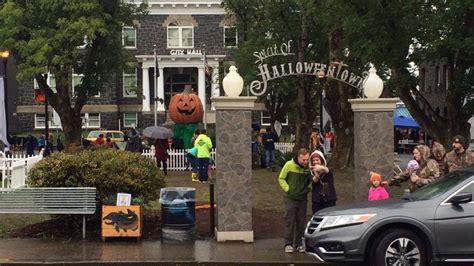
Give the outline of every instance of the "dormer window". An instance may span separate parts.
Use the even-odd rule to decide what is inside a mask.
[[[167,30],[167,48],[194,48],[194,29],[193,25],[189,22],[182,22],[176,21],[178,22],[173,22],[168,25]]]

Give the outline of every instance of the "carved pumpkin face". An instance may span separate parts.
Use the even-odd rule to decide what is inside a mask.
[[[175,95],[171,98],[168,110],[171,118],[175,123],[183,124],[192,123],[196,123],[202,121],[203,113],[203,107],[201,102],[199,98],[196,94],[185,92]]]

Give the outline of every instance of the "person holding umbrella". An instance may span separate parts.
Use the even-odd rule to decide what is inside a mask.
[[[169,156],[168,153],[169,146],[168,139],[173,137],[173,134],[170,129],[160,126],[151,126],[143,129],[143,135],[150,138],[155,139],[155,144],[154,142],[155,150],[155,156],[158,168],[162,167],[165,177],[167,174],[167,160]]]
[[[156,139],[154,144],[155,148],[155,156],[158,168],[162,167],[164,175],[167,176],[167,160],[169,156],[168,153],[169,146],[168,141],[168,139]]]

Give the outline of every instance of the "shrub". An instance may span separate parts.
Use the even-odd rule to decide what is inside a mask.
[[[281,167],[283,167],[285,163],[291,159],[295,156],[295,153],[291,152],[285,153],[280,152],[282,151],[276,150],[275,152],[275,156],[276,164],[280,166]]]
[[[55,153],[36,164],[31,170],[28,175],[27,184],[33,187],[96,187],[100,202],[115,196],[119,192],[132,194],[133,198],[141,198],[144,203],[158,198],[160,189],[165,186],[165,182],[154,161],[143,157],[141,154],[107,148],[84,150],[73,154],[65,153]]]

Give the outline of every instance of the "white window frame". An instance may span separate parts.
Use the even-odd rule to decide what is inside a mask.
[[[55,93],[57,93],[56,84],[55,80],[54,75],[52,75],[49,71],[47,74],[47,79],[46,81],[51,90]],[[40,89],[38,84],[35,78],[33,81],[34,85],[34,89],[36,90]],[[53,87],[51,86],[52,82],[53,81],[54,81],[54,85]]]
[[[178,48],[194,48],[194,26],[172,26],[168,25],[167,30],[167,48],[171,49]],[[184,46],[183,43],[183,33],[182,35],[183,29],[191,29],[192,37],[191,36],[192,42],[191,46]],[[170,39],[169,30],[171,29],[178,29],[178,45],[176,46],[171,46],[170,43]]]
[[[34,123],[35,129],[44,129],[45,127],[45,114],[39,114],[35,113],[34,118]],[[48,112],[48,116],[49,116],[48,122],[49,128],[56,129],[61,129],[61,123],[58,125],[54,123],[54,116],[53,112]]]
[[[223,30],[223,39],[224,47],[231,48],[238,47],[238,35],[237,28],[234,26],[228,25],[224,25]],[[232,29],[230,28],[235,28],[235,45],[227,45],[226,42],[226,29]]]
[[[80,74],[74,73],[74,72],[73,70],[71,84],[72,84],[71,88],[72,97],[75,97],[75,86],[74,79],[75,77],[79,77],[83,78],[84,76],[84,74]],[[93,97],[98,98],[100,97],[100,91],[95,95],[93,95]],[[82,79],[81,82],[82,84]]]
[[[123,127],[126,128],[136,128],[138,124],[138,115],[137,113],[129,112],[124,112],[123,115]],[[127,120],[130,120],[128,119],[126,119],[126,115],[131,115],[135,115],[135,120],[131,123],[126,123]]]
[[[100,128],[101,126],[101,113],[83,113],[81,114],[82,124],[82,128]],[[91,118],[94,121],[98,121],[98,125],[91,125],[90,120],[91,122]],[[93,118],[90,117],[93,116]]]
[[[126,84],[126,78],[129,77],[134,78],[135,80],[135,88],[138,89],[137,68],[134,68],[134,73],[126,73],[124,70],[123,73],[122,85],[123,89],[123,97],[128,98],[136,98],[138,95],[138,91],[135,91],[135,94],[131,94],[127,93]]]
[[[259,114],[261,114],[261,125],[264,126],[270,126],[270,119],[269,112],[267,111],[263,111]],[[286,114],[285,117],[285,121],[278,121],[280,122],[282,126],[288,126],[288,114]]]
[[[135,27],[128,26],[124,26],[122,29],[122,46],[127,49],[133,49],[137,48],[137,31]],[[133,29],[134,33],[133,46],[129,45],[126,45],[125,42],[126,41],[125,30],[131,30],[129,29]]]

